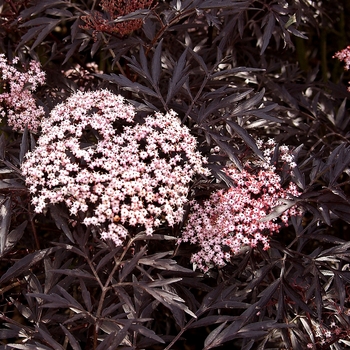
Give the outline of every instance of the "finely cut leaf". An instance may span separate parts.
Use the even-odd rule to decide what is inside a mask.
[[[266,17],[268,18],[267,23],[265,27],[263,36],[262,41],[262,45],[260,53],[260,55],[262,55],[266,49],[268,45],[273,32],[273,30],[275,23],[275,18],[273,14],[272,13],[268,13],[270,14]]]
[[[169,103],[171,99],[181,87],[187,78],[188,74],[185,69],[187,52],[187,47],[186,49],[182,54],[179,59],[176,63],[173,73],[172,77],[169,82],[167,98],[166,97],[166,101],[167,105]]]
[[[163,38],[158,44],[158,45],[154,53],[154,55],[152,61],[152,65],[151,69],[152,75],[153,84],[156,86],[158,85],[161,71],[161,60],[162,48],[162,44]]]
[[[119,281],[121,282],[126,278],[139,262],[139,261],[144,254],[145,256],[145,254],[147,250],[147,246],[144,246],[138,253],[134,255],[134,256],[131,260],[124,263],[123,268],[121,272],[119,277]]]
[[[243,128],[233,121],[228,121],[227,119],[227,124],[239,135],[248,146],[252,149],[254,153],[260,157],[262,159],[264,159],[264,157],[262,153],[257,146],[255,141],[253,137],[249,135],[247,131]]]
[[[2,201],[0,209],[0,255],[1,257],[4,253],[8,236],[11,220],[11,198],[9,197]]]
[[[12,266],[6,271],[0,279],[0,283],[3,283],[13,278],[18,276],[24,272],[28,271],[29,268],[40,261],[44,258],[60,249],[62,249],[58,247],[51,247],[53,248],[49,248],[38,251],[27,255],[23,258],[19,260]]]
[[[81,350],[81,348],[79,344],[73,335],[61,324],[60,325],[60,326],[63,331],[67,337],[71,346],[73,350]]]
[[[28,152],[29,147],[28,132],[28,128],[26,124],[24,131],[23,130],[22,140],[20,146],[20,151],[19,158],[20,164],[22,164],[24,159],[25,154]]]
[[[205,340],[204,345],[204,350],[210,349],[213,347],[215,347],[221,345],[221,343],[219,343],[215,340],[217,340],[217,336],[226,325],[227,323],[227,321],[225,321],[211,332],[207,337]]]
[[[74,239],[68,225],[66,214],[61,210],[59,206],[55,205],[49,205],[51,215],[55,222],[57,227],[62,230],[71,242],[74,243]]]

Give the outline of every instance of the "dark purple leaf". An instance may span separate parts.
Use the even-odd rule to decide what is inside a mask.
[[[103,45],[103,41],[102,38],[99,37],[98,40],[96,40],[93,44],[91,48],[90,54],[92,58],[101,47]]]
[[[275,24],[275,18],[273,14],[274,13],[269,13],[267,17],[264,18],[262,25],[265,25],[264,33],[262,39],[262,46],[261,48],[260,55],[262,55],[266,49],[269,43],[270,39],[272,35]]]
[[[23,331],[20,329],[16,330],[8,329],[0,329],[0,339],[6,339],[15,338],[20,339],[20,333]],[[7,324],[2,324],[5,326],[7,326]]]
[[[43,327],[41,327],[35,326],[36,329],[39,334],[40,334],[44,341],[48,343],[53,349],[58,350],[65,350],[63,346],[56,342],[50,334],[45,331],[44,331]]]
[[[38,35],[37,38],[31,47],[31,50],[34,50],[35,47],[42,43],[42,42],[46,37],[62,20],[63,19],[48,19],[47,24],[45,25],[41,25],[40,28],[40,34],[38,31]]]
[[[67,50],[67,52],[64,60],[62,64],[65,64],[72,56],[77,49],[80,44],[81,46],[82,40],[75,39],[70,45],[67,45],[68,52]]]
[[[32,292],[41,293],[43,292],[42,288],[42,284],[41,283],[38,279],[37,276],[32,273],[29,273],[26,277],[25,275],[25,279],[27,282],[29,287]]]
[[[264,96],[265,92],[265,89],[262,89],[259,93],[255,94],[255,95],[244,102],[241,103],[231,111],[230,115],[233,116],[238,116],[244,114],[249,114],[249,110],[252,109],[253,106],[257,105],[261,101]]]
[[[204,342],[204,348],[203,350],[211,349],[212,347],[216,347],[221,345],[222,343],[217,341],[217,337],[225,326],[226,326],[227,322],[226,321],[220,325],[211,332],[207,337]]]
[[[164,344],[165,342],[162,338],[157,335],[153,330],[149,329],[144,326],[136,324],[137,325],[133,325],[129,328],[133,331],[141,334],[148,338],[155,340],[158,344]]]
[[[9,230],[11,221],[11,198],[9,197],[5,199],[1,196],[0,197],[1,204],[0,209],[0,256],[2,256],[3,255],[6,248],[6,243],[8,239]]]
[[[81,350],[81,348],[78,342],[72,334],[61,324],[60,325],[60,326],[63,331],[68,339],[71,346],[73,350]]]
[[[201,111],[199,121],[201,123],[212,113],[222,108],[228,107],[237,102],[241,100],[248,95],[254,90],[250,89],[242,93],[232,94],[229,96],[222,99],[221,98],[217,98],[211,102],[208,106]],[[206,96],[209,97],[209,94]]]
[[[27,191],[27,188],[21,183],[16,180],[16,179],[11,178],[9,179],[0,179],[0,189],[7,189],[23,191]]]
[[[135,11],[134,11],[123,16],[117,16],[119,17],[111,22],[112,23],[119,23],[131,20],[138,19],[142,19],[146,17],[150,12],[150,10],[148,9],[140,9]]]
[[[284,281],[283,286],[283,290],[285,291],[285,295],[287,295],[293,302],[295,305],[297,311],[299,308],[308,313],[311,315],[315,315],[314,311],[303,301],[301,297],[287,282],[288,281]],[[322,301],[320,300],[321,301],[321,305],[322,305]]]
[[[66,250],[83,257],[83,258],[87,258],[87,257],[86,253],[82,251],[78,248],[74,246],[69,244],[53,242],[53,244]]]
[[[69,308],[70,304],[68,300],[55,293],[48,294],[40,293],[29,293],[26,295],[36,298],[44,300],[45,302],[47,302],[40,307],[53,308]]]
[[[152,74],[152,78],[154,86],[157,86],[159,82],[161,70],[161,64],[162,44],[162,38],[158,44],[154,53],[154,57],[153,55],[151,70]]]
[[[56,224],[57,228],[58,228],[63,231],[69,240],[74,244],[74,240],[71,232],[68,225],[68,217],[67,215],[58,205],[49,205],[51,217],[53,218]]]
[[[209,70],[208,72],[207,66],[204,61],[203,58],[190,48],[188,48],[188,51],[198,63],[205,73],[206,76],[210,75],[209,74]],[[214,76],[213,74],[212,77]]]
[[[324,203],[320,203],[318,206],[319,211],[321,214],[324,221],[327,225],[331,226],[331,220],[329,207]]]
[[[233,74],[244,72],[259,72],[264,71],[263,69],[247,67],[237,67],[230,69],[222,70],[210,75],[211,78],[217,78],[219,77],[223,78],[228,77],[232,77]],[[253,91],[253,89],[249,89],[248,91]]]
[[[199,9],[208,9],[223,8],[227,8],[231,10],[229,11],[234,11],[239,12],[246,9],[246,8],[250,6],[250,2],[248,1],[233,2],[230,0],[203,0],[198,6]]]
[[[91,312],[92,308],[91,295],[89,291],[87,289],[85,283],[83,279],[79,279],[81,291],[82,291],[82,296],[83,300],[88,312]]]
[[[197,311],[196,313],[197,315],[198,316],[202,314],[211,308],[211,307],[216,301],[220,299],[221,295],[222,292],[225,286],[224,284],[221,284],[219,285],[207,294],[204,297],[200,307]]]
[[[31,7],[29,7],[20,12],[20,16],[22,20],[26,19],[26,18],[35,16],[41,12],[43,12],[47,9],[59,5],[69,6],[70,4],[65,1],[61,0],[41,0],[40,2]]]
[[[134,320],[127,320],[126,324],[124,324],[124,327],[117,331],[112,332],[97,346],[96,350],[113,350],[120,346],[127,335],[130,327],[133,321]]]
[[[277,278],[274,282],[269,285],[266,289],[259,294],[260,299],[256,304],[257,309],[265,308],[267,303],[271,302],[272,298],[281,284],[281,282],[280,278]],[[254,313],[253,308],[251,305],[250,310],[245,311],[241,316],[243,319],[243,316],[246,323],[252,316]]]
[[[58,20],[46,17],[39,17],[25,22],[18,27],[21,27],[36,26],[49,24]]]
[[[167,98],[166,99],[166,103],[168,104],[172,98],[181,87],[184,83],[187,78],[188,74],[187,72],[187,68],[185,68],[186,64],[187,48],[182,54],[179,59],[176,63],[174,69],[172,77],[169,82]]]
[[[139,261],[142,256],[144,256],[147,250],[147,246],[143,246],[140,251],[136,254],[134,256],[130,261],[127,261],[123,263],[123,267],[119,276],[119,282],[123,282],[123,281],[134,269],[137,264],[139,264]]]
[[[288,31],[292,33],[295,36],[299,37],[303,39],[308,40],[308,37],[306,36],[301,32],[294,28],[295,27],[290,26],[289,28],[288,26]]]
[[[145,240],[170,240],[168,241],[174,240],[172,241],[177,240],[177,238],[173,236],[159,234],[155,234],[149,235],[142,233],[140,233],[135,236],[134,241]]]
[[[62,296],[63,297],[69,302],[71,306],[72,306],[78,310],[84,310],[83,306],[72,296],[63,288],[59,285],[58,285],[54,288],[57,288]]]
[[[344,308],[346,293],[346,286],[342,280],[341,278],[341,274],[338,274],[336,271],[334,274],[334,278],[335,286],[336,286],[335,290],[338,295],[339,302],[341,310],[345,309]]]
[[[14,349],[33,350],[51,350],[54,348],[45,346],[36,342],[35,342],[34,346],[33,344],[25,343],[27,344],[7,344],[8,347],[4,349],[10,349],[14,348]],[[57,348],[57,350],[58,350],[62,348]]]
[[[245,303],[237,301],[227,300],[222,300],[213,304],[213,305],[209,308],[214,310],[221,309],[230,309],[228,308],[235,309],[247,309],[250,304]]]
[[[172,293],[166,292],[166,291],[155,288],[151,288],[149,287],[145,284],[139,284],[141,287],[143,289],[161,303],[172,311],[175,308],[179,310],[182,310],[191,316],[195,318],[196,318],[196,315],[184,304],[184,300],[182,299],[178,296]]]
[[[24,159],[25,154],[28,152],[29,146],[28,134],[28,129],[27,125],[26,125],[25,129],[24,129],[20,146],[20,151],[19,158],[20,164],[22,164]]]
[[[94,280],[96,279],[95,276],[84,270],[78,269],[54,269],[51,271],[59,274],[63,274],[74,277],[90,279]]]
[[[25,318],[31,322],[35,322],[36,320],[31,310],[27,307],[18,301],[10,297],[11,302],[13,303],[21,315]]]
[[[237,318],[237,316],[221,315],[213,315],[211,316],[207,316],[203,318],[201,318],[187,326],[187,329],[211,326],[218,323],[221,323],[233,321]]]
[[[64,8],[50,8],[45,11],[46,14],[58,17],[62,17],[62,18],[66,17],[70,18],[73,17],[73,13],[70,11]]]
[[[163,287],[167,285],[181,281],[183,279],[178,277],[179,278],[162,279],[161,279],[154,281],[148,283],[148,287]]]
[[[117,296],[118,294],[119,299],[122,304],[123,309],[127,314],[131,314],[135,317],[136,314],[135,307],[130,297],[120,285],[119,287],[117,283],[116,285],[113,285],[114,290],[116,294]]]
[[[348,116],[346,112],[346,105],[347,99],[345,98],[339,108],[335,117],[335,125],[341,130],[345,130],[345,129],[349,122],[349,120]]]
[[[113,260],[113,258],[116,254],[121,248],[122,247],[116,247],[107,254],[102,257],[99,262],[96,268],[96,272],[98,272],[107,264]]]
[[[223,181],[228,187],[231,187],[235,185],[233,179],[224,172],[223,173],[222,167],[219,166],[215,164],[208,164],[207,166],[211,171],[211,172],[215,178],[221,182]],[[242,170],[242,166],[237,157],[236,161],[237,161],[239,166],[235,163],[238,169]]]
[[[178,264],[175,260],[169,259],[158,259],[154,258],[151,256],[148,257],[140,258],[139,263],[142,264],[147,265],[162,270],[171,271],[175,271],[189,273],[193,273],[193,270],[184,267]]]
[[[233,121],[228,121],[227,119],[227,124],[234,130],[253,151],[256,155],[257,155],[262,159],[264,159],[262,152],[259,150],[253,137],[249,135],[247,131],[242,127]]]
[[[106,317],[113,313],[116,310],[122,307],[122,303],[114,303],[109,306],[104,308],[102,312],[102,317]]]
[[[148,63],[147,58],[144,51],[143,46],[141,46],[139,55],[140,59],[141,67],[140,65],[136,60],[135,56],[134,58],[133,56],[131,60],[129,60],[129,67],[139,74],[141,76],[147,79],[147,81],[151,82],[152,78],[148,68]]]
[[[208,132],[208,134],[220,148],[223,152],[225,152],[231,161],[241,170],[243,169],[238,158],[235,153],[236,149],[232,146],[224,141],[222,141],[220,135],[215,134],[211,132]]]
[[[272,209],[271,213],[259,220],[262,222],[264,222],[272,220],[280,216],[288,209],[295,205],[296,205],[297,202],[292,200],[284,199],[280,199],[281,202],[283,202],[283,204],[277,206]]]
[[[154,97],[158,97],[158,94],[149,88],[138,83],[134,82],[133,82],[124,76],[120,74],[121,75],[117,75],[112,73],[111,75],[98,74],[97,76],[118,84],[119,85],[124,89],[130,91],[132,91],[137,94],[141,93]]]
[[[18,276],[24,272],[28,271],[30,267],[34,265],[40,261],[44,258],[60,249],[62,249],[58,247],[53,247],[45,249],[44,249],[27,255],[21,259],[19,260],[4,273],[0,279],[0,283],[3,283],[13,278]]]

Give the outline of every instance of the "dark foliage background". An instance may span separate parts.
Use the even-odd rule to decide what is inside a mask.
[[[137,235],[118,248],[96,237],[84,225],[70,226],[64,207],[52,206],[46,216],[35,214],[19,168],[25,153],[34,148],[37,135],[27,132],[19,133],[2,124],[0,142],[0,349],[210,349],[218,347],[234,349],[345,349],[350,347],[350,270],[350,214],[349,191],[350,138],[347,83],[348,74],[332,55],[350,43],[350,6],[347,0],[319,1],[297,0],[238,0],[118,1],[131,12],[115,15],[121,10],[108,1],[76,0],[1,0],[0,5],[0,51],[10,58],[18,55],[24,64],[31,59],[40,61],[47,75],[47,84],[37,91],[38,103],[48,111],[79,88],[88,90],[106,87],[126,97],[143,116],[153,111],[175,110],[197,139],[201,153],[207,156],[212,176],[195,182],[190,196],[206,199],[213,190],[231,185],[222,170],[228,159],[241,168],[241,156],[248,151],[258,153],[254,138],[272,138],[293,148],[297,164],[294,179],[303,193],[298,200],[305,210],[305,216],[292,218],[291,225],[272,238],[271,250],[251,249],[233,257],[231,263],[221,269],[213,268],[205,275],[191,269],[190,256],[195,247],[175,244],[182,226],[163,227],[152,236]],[[209,152],[216,146],[221,150],[217,155]]]

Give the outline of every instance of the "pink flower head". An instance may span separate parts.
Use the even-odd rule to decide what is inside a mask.
[[[345,65],[345,69],[348,70],[350,69],[350,46],[347,46],[346,48],[342,50],[337,52],[333,57],[339,59],[340,61],[344,61]]]
[[[1,80],[5,91],[0,96],[0,117],[7,117],[8,124],[18,131],[23,131],[27,125],[29,131],[37,132],[40,125],[41,120],[45,113],[42,107],[37,105],[35,99],[32,94],[36,89],[38,85],[44,84],[45,80],[45,73],[42,71],[38,62],[30,61],[29,68],[26,72],[22,72],[13,66],[18,63],[18,58],[16,58],[9,64],[3,54],[0,54],[0,68]]]
[[[42,134],[39,138],[37,148],[29,154],[21,168],[33,197],[36,212],[42,212],[48,203],[64,202],[73,216],[83,217],[83,224],[98,227],[102,238],[111,239],[120,246],[128,233],[127,226],[137,226],[145,229],[147,234],[151,234],[155,228],[164,223],[171,226],[181,221],[189,189],[189,184],[195,174],[208,174],[208,170],[203,167],[204,160],[196,150],[196,140],[172,111],[164,115],[160,113],[146,117],[143,124],[134,124],[135,109],[120,97],[106,90],[89,92],[77,92],[65,102],[56,106],[42,124]]]
[[[340,61],[344,61],[345,65],[345,70],[349,70],[350,68],[350,46],[347,46],[346,48],[342,50],[337,52],[333,57],[339,59]],[[348,91],[350,91],[350,87],[348,87]]]
[[[192,202],[191,212],[186,226],[179,242],[188,242],[199,245],[200,250],[192,256],[192,262],[198,266],[201,270],[206,271],[213,265],[224,266],[233,254],[239,253],[244,246],[256,247],[258,243],[262,243],[264,251],[269,249],[269,237],[273,234],[278,232],[282,223],[287,225],[288,219],[291,213],[302,213],[294,208],[284,211],[281,224],[274,220],[262,220],[278,205],[282,204],[281,200],[301,195],[292,183],[282,189],[281,179],[275,171],[276,166],[270,164],[273,149],[277,146],[273,140],[265,143],[258,139],[257,144],[266,156],[265,162],[256,157],[247,162],[243,171],[239,171],[235,166],[228,166],[225,173],[232,178],[234,185],[227,190],[220,190],[212,194],[208,200],[201,205],[196,202]],[[280,155],[282,165],[294,160],[287,146],[281,146]],[[289,157],[284,157],[287,153]],[[231,254],[227,254],[228,250]]]

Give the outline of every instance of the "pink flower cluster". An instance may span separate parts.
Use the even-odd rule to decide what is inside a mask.
[[[350,69],[350,46],[347,46],[346,48],[336,53],[333,57],[339,59],[340,61],[344,61],[345,65],[345,69],[348,70]]]
[[[336,53],[333,57],[339,59],[340,61],[344,61],[345,65],[345,70],[349,70],[350,68],[350,46],[347,46],[346,48]],[[350,87],[348,87],[348,91],[350,91]]]
[[[293,182],[289,183],[286,189],[282,188],[280,176],[276,172],[276,166],[295,166],[291,152],[287,146],[279,146],[280,158],[280,164],[271,165],[270,162],[276,148],[275,141],[271,139],[264,143],[259,139],[257,143],[265,157],[265,162],[255,157],[245,163],[244,170],[240,171],[233,166],[226,167],[226,172],[233,180],[234,186],[228,189],[215,192],[202,204],[192,201],[191,212],[179,243],[186,242],[199,245],[200,249],[197,253],[193,254],[191,260],[194,265],[205,272],[214,265],[222,267],[231,259],[232,254],[238,254],[244,246],[256,247],[260,241],[266,251],[269,247],[269,237],[280,230],[281,224],[275,220],[263,220],[275,207],[282,204],[281,199],[287,199],[300,194]],[[293,215],[297,215],[301,213],[299,209],[292,207],[284,212],[280,219],[282,224],[288,225],[288,218]]]
[[[121,245],[128,232],[127,225],[144,228],[147,234],[152,234],[155,228],[166,222],[170,227],[182,220],[190,182],[195,174],[208,174],[208,170],[203,167],[203,159],[196,149],[196,140],[182,124],[173,111],[164,115],[158,112],[153,116],[147,116],[143,124],[133,124],[135,112],[133,107],[125,102],[123,98],[106,90],[89,92],[77,92],[64,103],[57,105],[51,112],[50,116],[42,122],[42,134],[39,138],[37,148],[29,154],[21,169],[32,194],[36,212],[43,212],[48,203],[64,202],[73,216],[82,218],[82,223],[98,228],[102,238],[113,240],[116,245]]]
[[[0,107],[0,117],[5,118],[7,115],[8,124],[18,131],[23,131],[27,125],[28,129],[33,132],[37,132],[40,125],[41,120],[44,115],[44,111],[42,107],[37,105],[35,99],[32,94],[38,86],[45,83],[45,73],[41,70],[39,62],[33,61],[29,62],[29,69],[25,72],[18,71],[15,67],[19,60],[17,57],[9,64],[4,54],[0,54],[0,67],[2,86],[5,92],[0,94],[0,103],[4,105]]]

